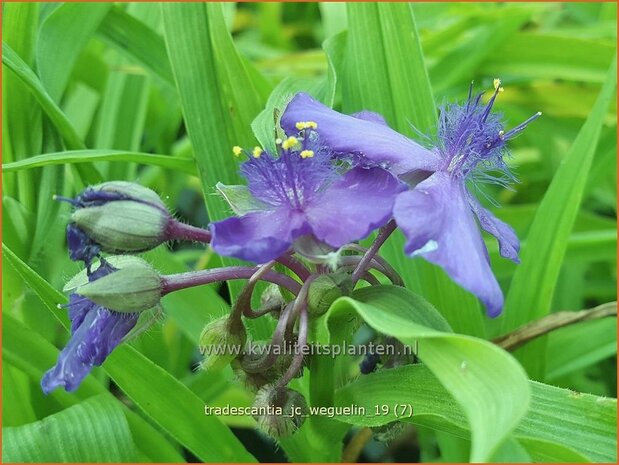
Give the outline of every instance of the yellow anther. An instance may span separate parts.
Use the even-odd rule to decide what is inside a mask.
[[[310,158],[314,156],[314,151],[310,150],[302,150],[300,154],[301,158],[305,159],[306,158]]]
[[[494,89],[498,91],[499,92],[503,92],[504,90],[504,89],[501,85],[501,81],[499,78],[495,78],[493,81],[493,83]]]
[[[239,146],[234,146],[232,150],[233,154],[238,157],[239,156],[240,156],[242,152],[242,148]]]
[[[252,152],[252,156],[255,158],[259,158],[263,152],[263,150],[259,147],[255,146]]]
[[[292,136],[291,136],[286,139],[286,140],[282,142],[282,147],[287,150],[298,144],[298,140],[296,137]]]
[[[297,129],[297,130],[301,131],[301,130],[310,128],[312,129],[316,129],[318,125],[317,124],[316,122],[312,121],[307,121],[303,122],[297,122],[295,125]]]

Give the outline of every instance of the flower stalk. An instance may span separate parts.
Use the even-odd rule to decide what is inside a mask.
[[[222,281],[242,279],[249,279],[260,269],[257,267],[232,266],[212,269],[180,273],[162,276],[162,295],[166,295],[172,292],[183,289]],[[262,276],[262,280],[276,284],[285,288],[296,295],[300,291],[301,287],[299,283],[293,279],[285,275],[272,271],[268,271]]]

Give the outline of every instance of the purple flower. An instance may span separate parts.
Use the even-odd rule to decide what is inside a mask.
[[[75,391],[94,366],[99,366],[138,322],[139,313],[122,313],[111,311],[78,294],[72,293],[70,297],[68,308],[71,325],[71,337],[67,345],[60,353],[56,365],[45,373],[41,382],[42,391],[47,394],[61,386],[68,392]],[[117,270],[106,262],[102,262],[101,266],[89,276],[89,281],[95,281]]]
[[[239,217],[232,217],[211,225],[213,248],[217,253],[259,263],[263,263],[276,258],[288,250],[297,238],[309,235],[335,248],[366,237],[371,231],[385,224],[390,219],[396,195],[403,190],[402,184],[389,172],[377,167],[369,168],[355,167],[347,171],[344,163],[334,163],[332,152],[321,145],[314,130],[315,124],[305,119],[295,123],[296,135],[280,142],[280,155],[276,157],[257,148],[251,153],[247,153],[248,160],[241,165],[241,173],[247,179],[249,191],[253,197],[254,210]],[[235,146],[235,154],[240,155],[241,149]]]
[[[444,106],[441,111],[436,144],[431,148],[425,148],[387,127],[384,119],[375,113],[363,112],[352,117],[340,114],[321,104],[305,94],[297,94],[289,104],[281,119],[283,128],[289,132],[293,120],[310,118],[318,123],[321,140],[340,155],[356,154],[358,160],[366,166],[385,166],[411,185],[412,189],[400,194],[396,200],[393,213],[397,223],[407,238],[405,250],[410,256],[420,256],[444,269],[457,283],[477,296],[485,304],[489,316],[497,316],[503,308],[503,294],[491,270],[488,253],[477,225],[497,238],[501,255],[518,263],[519,241],[513,229],[480,205],[467,188],[467,182],[495,182],[505,186],[513,178],[503,160],[506,153],[506,142],[521,132],[532,121],[542,114],[538,113],[510,131],[504,132],[501,116],[490,111],[501,88],[497,79],[494,93],[486,105],[481,102],[482,94],[472,96],[472,86],[466,103]]]

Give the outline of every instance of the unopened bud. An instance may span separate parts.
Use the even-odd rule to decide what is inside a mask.
[[[101,250],[108,252],[137,252],[152,249],[168,239],[166,232],[172,218],[165,205],[155,192],[138,184],[120,181],[113,181],[89,187],[82,192],[76,199],[70,201],[76,208],[71,217],[72,224],[86,234],[90,240],[100,246]],[[85,255],[78,251],[72,250],[72,254],[78,256]]]
[[[261,295],[260,301],[262,309],[275,309],[273,314],[276,318],[283,308],[286,302],[282,294],[279,286],[275,284],[269,284],[266,288]]]
[[[335,273],[331,274],[323,274],[318,277],[310,284],[308,296],[308,310],[310,315],[315,316],[319,316],[326,313],[335,300],[343,295],[348,294],[352,283],[349,278],[342,273]]]
[[[82,208],[75,211],[71,217],[72,222],[97,243],[101,246],[102,250],[110,252],[137,252],[151,249],[166,241],[166,229],[171,217],[166,211],[152,205],[130,200],[119,200],[98,206]]]
[[[267,384],[274,381],[265,373],[250,373],[244,370],[239,359],[237,358],[230,363],[237,381],[249,391],[255,393],[262,387]]]
[[[233,327],[228,316],[224,316],[209,323],[203,330],[200,336],[200,349],[205,358],[201,364],[201,368],[207,370],[217,370],[223,368],[239,356],[246,341],[246,331],[242,325],[237,325]]]
[[[285,387],[280,387],[270,384],[261,388],[257,394],[253,406],[260,409],[260,414],[255,416],[259,428],[268,435],[276,439],[293,434],[303,423],[307,414],[307,404],[303,396],[296,391]]]
[[[65,286],[65,290],[69,291],[73,289],[75,293],[89,299],[97,304],[117,312],[141,312],[152,308],[159,304],[161,298],[162,288],[161,278],[158,272],[146,261],[138,257],[123,257],[121,266],[112,256],[107,261],[112,264],[115,270],[102,277],[87,283],[76,285],[82,277],[82,273],[78,275]]]

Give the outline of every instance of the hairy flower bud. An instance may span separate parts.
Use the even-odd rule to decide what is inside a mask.
[[[119,312],[140,312],[151,309],[159,304],[162,291],[161,276],[148,262],[138,257],[132,256],[123,256],[121,257],[109,257],[106,261],[112,265],[114,271],[94,281],[88,282],[87,274],[83,272],[79,274],[66,285],[64,290],[68,292],[72,291],[108,309]]]
[[[307,404],[303,396],[296,391],[285,387],[280,387],[270,384],[261,388],[257,394],[253,406],[259,408],[264,411],[254,417],[256,420],[260,429],[268,435],[276,439],[290,435],[296,431],[303,423],[307,414]]]
[[[264,309],[269,308],[280,309],[276,311],[274,316],[277,316],[281,310],[282,310],[286,303],[279,286],[275,284],[269,284],[266,288],[261,295],[260,299],[261,307]]]
[[[84,260],[88,264],[100,250],[107,252],[137,252],[152,249],[168,239],[168,229],[174,221],[163,202],[155,192],[138,184],[121,181],[112,181],[88,187],[74,199],[61,199],[70,202],[75,208],[67,229],[67,235],[71,258],[75,260]]]
[[[242,324],[236,325],[232,325],[229,316],[222,316],[224,317],[211,321],[203,330],[200,336],[200,349],[205,358],[201,364],[201,368],[207,370],[217,370],[223,368],[239,356],[246,341],[246,332]]]
[[[166,229],[171,217],[165,205],[154,191],[134,183],[115,181],[92,186],[82,193],[78,198],[79,205],[71,217],[72,222],[83,231],[105,251],[112,252],[134,252],[147,250],[157,246],[166,240]]]
[[[321,275],[310,284],[308,296],[308,310],[311,316],[320,316],[327,312],[334,301],[338,298],[349,293],[352,286],[352,282],[349,276],[343,273],[334,273],[330,274],[325,274]]]

